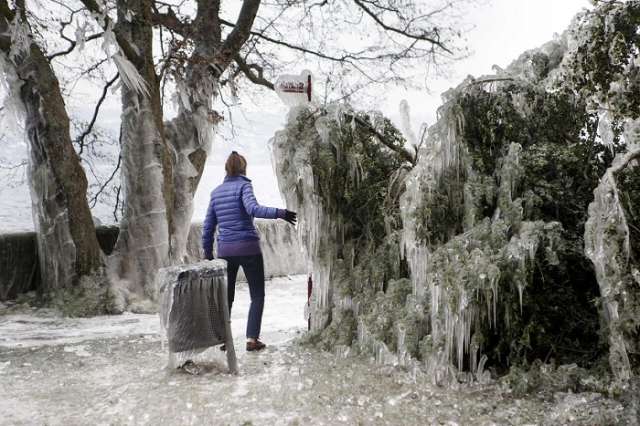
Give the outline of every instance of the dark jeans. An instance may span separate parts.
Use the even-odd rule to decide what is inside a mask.
[[[263,257],[261,253],[257,255],[243,256],[231,256],[221,258],[227,261],[228,297],[229,313],[231,309],[234,300],[236,279],[239,267],[242,267],[249,285],[251,301],[248,318],[246,333],[246,338],[258,338],[260,334],[261,324],[264,304],[265,288]]]

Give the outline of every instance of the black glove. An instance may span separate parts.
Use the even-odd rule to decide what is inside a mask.
[[[292,211],[286,210],[285,211],[285,216],[283,219],[289,223],[293,225],[296,225],[297,217],[297,213]]]

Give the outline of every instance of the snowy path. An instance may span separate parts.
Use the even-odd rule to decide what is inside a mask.
[[[608,408],[605,419],[621,410],[595,394],[562,395],[551,401],[534,396],[518,400],[497,385],[462,387],[456,390],[431,387],[425,377],[412,375],[396,368],[377,366],[364,356],[341,358],[294,344],[293,340],[305,329],[303,310],[306,293],[305,276],[269,280],[263,325],[263,337],[270,347],[260,354],[245,353],[243,339],[248,299],[246,284],[238,288],[232,319],[241,372],[239,376],[227,375],[221,352],[219,368],[197,377],[165,370],[167,356],[161,345],[157,315],[126,315],[85,319],[62,319],[44,311],[19,315],[0,315],[0,425],[24,424],[75,425],[95,424],[170,425],[206,424],[217,425],[328,424],[390,424],[395,425],[454,424],[561,424],[594,406]]]

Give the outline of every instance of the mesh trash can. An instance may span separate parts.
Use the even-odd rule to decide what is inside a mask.
[[[232,373],[237,374],[238,370],[231,330],[227,298],[226,261],[215,260],[160,269],[158,276],[158,288],[160,300],[160,318],[162,327],[165,331],[169,350],[169,366],[175,369],[189,360],[196,362],[203,353],[214,346],[225,344],[228,368]]]

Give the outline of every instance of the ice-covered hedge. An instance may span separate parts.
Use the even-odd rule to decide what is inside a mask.
[[[313,265],[315,286],[312,301],[312,338],[328,348],[356,345],[373,353],[379,361],[426,367],[436,382],[448,381],[464,370],[482,379],[486,366],[501,372],[514,365],[530,365],[535,359],[595,367],[608,357],[615,377],[626,379],[639,370],[640,274],[638,270],[638,157],[638,98],[633,96],[639,73],[632,56],[637,57],[638,4],[604,4],[577,17],[570,30],[556,40],[525,54],[495,75],[467,80],[444,95],[437,122],[428,131],[414,157],[401,133],[381,114],[353,110],[344,104],[291,110],[286,128],[272,139],[275,167],[288,206],[300,212],[299,235]],[[617,73],[598,72],[598,67],[609,67],[616,60]],[[611,45],[605,59],[593,51]]]

